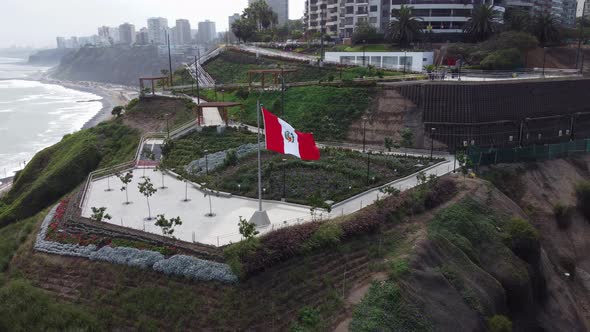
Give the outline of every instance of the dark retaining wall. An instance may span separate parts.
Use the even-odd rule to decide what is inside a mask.
[[[431,82],[402,85],[393,87],[405,97],[413,101],[423,112],[425,142],[429,141],[431,128],[435,128],[434,139],[447,145],[450,150],[466,144],[473,144],[482,146],[543,144],[570,140],[572,127],[575,138],[590,138],[590,79],[570,78],[568,79],[534,80],[518,80],[507,82]]]

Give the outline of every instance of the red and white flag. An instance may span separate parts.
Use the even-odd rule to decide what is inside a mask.
[[[290,154],[298,157],[303,160],[318,160],[320,157],[320,153],[315,141],[312,133],[304,133],[297,131],[289,124],[263,108],[262,108],[265,130],[266,149],[285,154]]]

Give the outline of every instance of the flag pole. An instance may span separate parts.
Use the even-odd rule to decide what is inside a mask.
[[[257,135],[258,149],[258,184],[259,206],[259,211],[262,211],[262,193],[261,172],[261,146],[260,148],[261,142],[260,144],[261,132],[260,121],[261,105],[259,99],[257,102],[257,121],[258,131]]]

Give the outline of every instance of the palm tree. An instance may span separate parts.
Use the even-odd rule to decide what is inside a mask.
[[[554,18],[551,14],[547,13],[538,16],[535,18],[531,27],[531,33],[536,36],[540,43],[543,46],[547,43],[558,39],[559,33],[556,22]]]
[[[505,19],[506,17],[507,25],[508,29],[514,31],[526,31],[530,28],[531,18],[529,13],[523,10],[511,10],[506,12]]]
[[[498,25],[496,19],[497,15],[499,15],[498,11],[494,9],[493,5],[484,4],[477,7],[473,10],[471,18],[467,22],[465,27],[465,31],[473,36],[477,41],[481,41],[485,40],[498,31]]]
[[[413,15],[413,7],[402,5],[398,11],[394,12],[394,16],[392,21],[389,26],[388,31],[389,38],[393,41],[398,43],[401,47],[407,46],[421,34],[421,20]]]

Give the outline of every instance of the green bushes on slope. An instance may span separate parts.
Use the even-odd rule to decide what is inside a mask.
[[[0,288],[0,327],[0,331],[71,331],[75,330],[79,331],[98,330],[98,325],[94,317],[76,306],[68,304],[61,304],[52,299],[43,291],[32,286],[24,280],[13,280]]]
[[[320,86],[309,86],[288,88],[285,92],[285,98],[284,115],[281,115],[282,110],[277,108],[281,102],[281,91],[267,91],[260,93],[249,93],[244,100],[237,96],[243,97],[247,95],[242,92],[225,92],[223,97],[225,101],[238,101],[244,103],[243,110],[239,108],[230,109],[230,115],[237,120],[252,125],[256,125],[256,104],[258,99],[270,111],[282,118],[300,131],[313,132],[316,140],[341,140],[345,138],[352,122],[360,118],[369,107],[371,98],[375,95],[376,90],[372,88],[344,88]],[[212,90],[202,92],[203,99],[214,100],[216,95]],[[221,94],[217,93],[217,99],[221,101]]]
[[[8,224],[28,217],[35,214],[76,187],[86,178],[89,173],[98,167],[116,164],[129,160],[135,151],[139,133],[117,122],[108,122],[87,130],[83,130],[71,135],[66,135],[60,142],[37,153],[25,168],[15,179],[13,187],[7,195],[2,198],[3,205],[0,209],[0,226]]]

